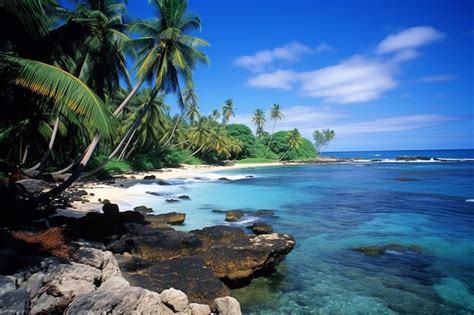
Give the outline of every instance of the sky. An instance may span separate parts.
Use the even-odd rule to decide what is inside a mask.
[[[237,0],[189,0],[189,11],[201,17],[202,31],[195,34],[211,43],[204,50],[210,58],[210,65],[197,67],[194,76],[201,112],[209,113],[214,109],[220,109],[226,99],[233,99],[236,115],[230,122],[251,124],[251,116],[257,107],[267,112],[266,130],[271,131],[272,124],[268,114],[270,106],[275,103],[280,104],[283,110],[284,118],[276,123],[276,131],[298,128],[304,136],[310,138],[315,129],[330,128],[336,131],[336,140],[327,147],[328,151],[474,148],[474,1],[383,1]],[[150,18],[155,13],[146,0],[128,0],[128,13],[131,17]]]

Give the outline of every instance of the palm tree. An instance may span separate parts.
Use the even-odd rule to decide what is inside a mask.
[[[215,109],[213,109],[209,117],[212,120],[216,122],[218,122],[221,116],[221,112],[220,114],[219,110]]]
[[[189,81],[186,89],[183,94],[184,103],[185,103],[185,113],[186,117],[189,119],[191,126],[200,116],[198,102],[198,97],[196,93],[195,94],[194,86]]]
[[[232,99],[229,99],[225,101],[225,102],[222,109],[223,119],[223,125],[226,125],[232,116],[235,116]]]
[[[265,115],[263,111],[261,109],[256,109],[252,118],[252,122],[256,125],[256,133],[257,137],[258,137],[262,136],[264,131],[263,128],[266,121]]]
[[[289,151],[292,150],[296,150],[302,145],[303,141],[303,139],[301,135],[298,130],[296,128],[288,132],[286,138],[288,143],[288,147],[284,154],[280,157],[280,161],[281,160],[286,157]]]
[[[192,146],[196,149],[188,158],[183,161],[185,161],[200,152],[207,147],[209,147],[212,134],[212,130],[211,125],[209,120],[202,116],[195,124],[190,127],[188,134],[188,136]]]
[[[270,147],[274,133],[275,126],[276,122],[276,120],[280,120],[283,118],[283,114],[281,110],[280,109],[280,105],[278,104],[273,104],[271,108],[270,115],[271,119],[273,122],[272,130],[269,142],[268,143],[267,147],[270,148]]]

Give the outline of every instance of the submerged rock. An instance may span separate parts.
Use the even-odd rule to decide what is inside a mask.
[[[258,222],[259,223],[255,223],[249,227],[252,229],[253,233],[258,235],[265,234],[269,234],[273,232],[273,229],[271,225],[266,223],[262,223]]]
[[[390,244],[380,245],[378,245],[364,246],[356,248],[354,250],[368,256],[375,256],[384,254],[388,251],[407,252],[413,252],[420,253],[422,252],[422,248],[416,245],[405,245],[393,243]]]
[[[410,181],[416,181],[419,179],[412,178],[402,177],[398,177],[394,179],[397,181],[407,182]]]
[[[241,210],[233,210],[226,212],[226,215],[225,220],[230,222],[234,222],[239,220],[244,216],[244,212]]]

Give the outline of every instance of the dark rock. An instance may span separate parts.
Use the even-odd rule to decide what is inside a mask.
[[[199,238],[192,234],[178,231],[161,229],[155,229],[144,226],[136,226],[132,230],[133,224],[127,225],[129,233],[117,241],[111,242],[106,248],[115,253],[122,254],[126,252],[138,257],[160,261],[192,255],[196,254],[202,250],[202,243]]]
[[[103,207],[102,208],[102,212],[107,216],[117,216],[119,213],[119,208],[117,204],[111,203],[104,203]]]
[[[187,294],[190,302],[205,303],[211,306],[215,298],[229,295],[229,290],[206,266],[201,258],[197,256],[184,257],[160,262],[153,262],[134,257],[130,257],[116,256],[125,278],[131,284],[156,292],[160,292],[171,287],[178,289]]]
[[[216,245],[228,245],[233,241],[245,236],[245,234],[241,228],[221,225],[217,226],[207,227],[200,230],[193,230],[190,232],[198,237],[201,241],[203,245],[203,249],[206,250],[210,247]]]
[[[154,175],[147,175],[142,179],[147,180],[155,180],[156,178],[156,176]]]
[[[256,176],[252,175],[246,175],[245,178],[253,178]]]
[[[159,182],[158,180],[158,184],[164,186],[168,186],[172,184],[166,181],[160,180]]]
[[[228,281],[241,281],[249,278],[256,273],[260,273],[268,270],[272,270],[277,263],[284,259],[289,252],[294,248],[295,244],[294,238],[288,235],[274,233],[270,234],[255,236],[250,236],[239,238],[224,246],[212,246],[200,255],[204,260],[206,264],[218,277]]]
[[[26,289],[22,288],[17,289],[13,290],[3,293],[5,294],[0,294],[0,314],[29,314],[29,308],[30,302],[29,295]]]
[[[90,196],[95,196],[95,193],[91,193],[93,192],[89,193]]]
[[[187,195],[181,195],[177,197],[180,199],[185,200],[190,200],[191,198]]]
[[[225,220],[230,222],[234,222],[240,220],[244,215],[243,211],[241,210],[233,210],[226,212],[226,216]]]
[[[148,215],[144,218],[148,221],[150,225],[157,224],[161,224],[163,223],[175,225],[178,224],[183,224],[186,218],[186,214],[184,213],[171,212],[171,213],[160,214],[156,215]]]
[[[106,205],[104,204],[110,204],[111,203],[110,200],[106,199],[105,198],[102,202],[102,204]]]
[[[170,198],[165,200],[167,203],[176,203],[180,201],[177,199]]]
[[[217,213],[225,213],[223,214],[227,213],[227,211],[218,209],[213,209],[212,212]]]
[[[141,213],[134,211],[125,211],[119,213],[119,219],[121,223],[131,223],[146,224],[146,222],[145,217]]]
[[[218,180],[223,181],[231,181],[227,178],[225,177],[221,177],[219,178],[218,179]]]
[[[134,211],[144,214],[152,213],[153,211],[153,209],[145,206],[143,204],[142,206],[138,206],[133,208]]]
[[[76,195],[81,196],[87,196],[88,194],[86,190],[77,190],[79,191],[75,192]]]
[[[50,184],[43,180],[33,179],[23,179],[16,182],[17,185],[21,185],[28,193],[33,194],[38,194],[42,192],[43,190],[51,188],[51,184]]]
[[[266,223],[255,223],[249,228],[251,228],[254,234],[258,235],[265,234],[269,234],[273,232],[273,229],[271,225]]]
[[[274,210],[264,209],[260,209],[253,212],[248,212],[255,216],[263,218],[273,218],[277,217],[275,214]]]
[[[148,194],[156,196],[162,196],[162,194],[158,192],[146,191],[146,194]]]
[[[416,245],[404,245],[393,243],[392,244],[378,245],[364,246],[356,248],[354,250],[368,256],[376,256],[385,254],[387,251],[408,252],[422,253],[422,248]]]
[[[398,177],[394,179],[397,181],[401,181],[403,182],[412,181],[417,181],[417,179],[413,178],[402,177]]]
[[[396,158],[396,161],[428,161],[432,159],[430,157],[420,156],[401,156]]]

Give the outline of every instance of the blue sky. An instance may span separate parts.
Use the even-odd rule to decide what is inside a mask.
[[[455,148],[474,148],[474,1],[334,1],[190,0],[190,10],[201,17],[203,28],[199,36],[209,41],[212,46],[205,49],[211,60],[211,66],[201,66],[196,70],[195,80],[202,113],[209,113],[212,109],[221,107],[225,99],[232,98],[238,115],[230,121],[250,124],[250,116],[257,107],[267,111],[273,102],[282,105],[285,116],[281,122],[277,122],[277,129],[297,128],[308,138],[315,129],[332,128],[337,132],[336,140],[327,150],[367,150]],[[146,0],[129,0],[128,9],[130,16],[145,18],[153,16],[153,10]]]

